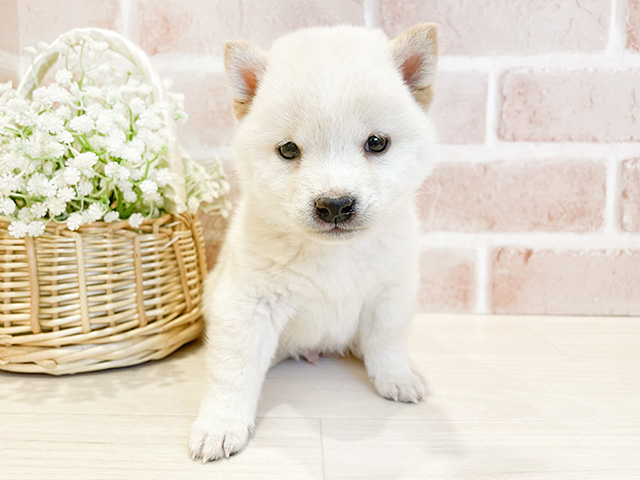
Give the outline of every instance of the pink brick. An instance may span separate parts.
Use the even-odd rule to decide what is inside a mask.
[[[19,36],[19,25],[18,4],[18,0],[0,0],[0,50],[4,50],[13,53],[20,53]]]
[[[537,160],[524,162],[506,161],[477,164],[441,164],[426,182],[419,197],[419,207],[425,230],[466,231],[564,231],[581,232],[601,230],[603,223],[605,200],[605,166],[599,162],[570,160]]]
[[[631,159],[623,162],[622,166],[621,185],[621,226],[624,231],[635,232],[640,232],[640,159]]]
[[[120,13],[120,2],[116,0],[67,0],[63,1],[37,0],[19,0],[20,34],[20,48],[37,45],[40,41],[51,42],[59,35],[73,28],[80,27],[97,27],[117,30]]]
[[[546,73],[523,71],[511,71],[502,78],[502,107],[499,129],[499,138],[511,141],[563,141],[596,142],[640,141],[640,108],[640,71],[618,72],[591,72],[583,71]]]
[[[439,140],[444,143],[464,144],[485,142],[485,128],[487,93],[487,79],[485,75],[470,73],[451,73],[445,72],[438,74],[435,91],[433,110],[436,125],[439,135]]]
[[[328,0],[321,2],[310,0],[302,0],[294,2],[267,2],[256,0],[229,1],[221,0],[191,0],[187,2],[176,2],[169,0],[140,0],[141,42],[142,47],[151,54],[183,53],[198,54],[220,54],[225,40],[246,38],[268,48],[275,37],[298,28],[319,25],[330,25],[344,23],[363,24],[363,11],[362,0]]]
[[[475,1],[409,0],[380,0],[382,26],[393,37],[404,29],[419,22],[426,21],[440,23],[442,52],[447,55],[528,54],[552,51],[575,50],[588,51],[603,50],[607,43],[610,9],[610,2],[603,0],[558,1],[554,0],[479,0]]]
[[[230,96],[227,90],[224,74],[218,73],[174,72],[162,72],[162,75],[174,79],[173,91],[185,94],[185,109],[189,117],[187,121],[178,125],[178,132],[181,143],[188,149],[196,149],[231,144],[235,125],[231,110],[231,103]]]
[[[561,251],[502,248],[495,253],[493,263],[492,306],[494,313],[621,315],[640,315],[640,250],[626,251]]]
[[[241,28],[242,14],[241,2],[220,0],[195,0],[176,2],[172,0],[140,0],[139,4],[140,24],[140,45],[149,54],[181,53],[202,54],[220,54],[225,40],[238,37]]]
[[[627,39],[626,44],[627,48],[637,51],[640,51],[640,0],[627,0],[627,8],[626,29]]]
[[[444,249],[431,249],[423,251],[420,262],[421,276],[421,285],[418,298],[417,311],[422,312],[470,312],[474,310],[475,298],[475,255],[472,250]]]
[[[341,24],[349,24],[362,25],[364,20],[363,0],[309,0],[283,1],[243,0],[244,18],[242,33],[244,37],[268,48],[275,39],[284,34],[296,29],[314,26],[325,26]]]

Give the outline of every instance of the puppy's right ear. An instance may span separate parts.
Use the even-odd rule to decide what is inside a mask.
[[[268,56],[266,52],[256,45],[248,41],[240,40],[226,43],[224,49],[224,59],[225,67],[228,83],[231,89],[233,100],[233,110],[236,118],[240,119],[245,116],[250,107],[266,69]]]

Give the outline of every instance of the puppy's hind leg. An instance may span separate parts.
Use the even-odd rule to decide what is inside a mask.
[[[265,300],[243,297],[237,293],[239,289],[223,288],[215,292],[205,309],[207,324],[207,359],[208,383],[198,416],[192,427],[189,440],[189,447],[192,458],[200,458],[204,462],[233,455],[244,447],[254,426],[257,405],[263,381],[278,343],[279,329],[273,319],[272,307]]]
[[[397,401],[416,403],[423,400],[425,396],[425,387],[421,378],[412,370],[408,354],[408,339],[413,313],[414,296],[412,287],[407,284],[394,288],[381,297],[376,298],[368,307],[363,310],[359,332],[360,348],[368,374],[372,381],[377,392],[385,398]]]

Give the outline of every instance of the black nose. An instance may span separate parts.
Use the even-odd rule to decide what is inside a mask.
[[[339,198],[323,197],[316,199],[316,214],[324,222],[336,224],[346,221],[353,213],[355,204],[355,200],[350,197],[344,196]]]

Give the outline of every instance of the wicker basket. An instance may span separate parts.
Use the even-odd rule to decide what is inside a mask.
[[[203,279],[207,271],[201,224],[196,217],[183,212],[147,220],[138,228],[132,229],[127,222],[88,224],[73,232],[63,224],[50,223],[41,237],[16,239],[8,235],[8,219],[0,217],[0,369],[15,372],[45,373],[56,375],[93,371],[126,366],[162,358],[201,334],[202,324],[199,306]],[[60,45],[79,35],[87,35],[108,43],[110,49],[132,63],[153,86],[153,102],[164,102],[166,94],[159,78],[141,49],[114,32],[97,29],[77,29],[58,38],[26,75],[18,90],[26,98],[52,67],[59,56]],[[172,116],[167,114],[169,157],[173,171],[182,174],[182,161]],[[169,204],[170,212],[185,211],[184,185],[177,181],[173,187]]]
[[[116,224],[96,223],[83,226],[77,231],[70,231],[63,225],[49,225],[45,234],[35,238],[16,239],[7,234],[8,222],[0,219],[0,369],[17,372],[47,373],[57,375],[84,372],[131,365],[162,358],[200,335],[202,327],[199,308],[202,282],[207,270],[200,221],[188,214],[181,214],[146,221],[134,232],[125,221]]]

